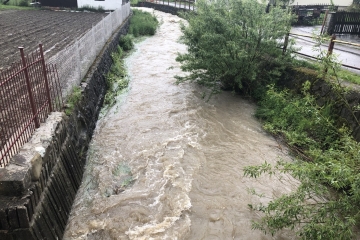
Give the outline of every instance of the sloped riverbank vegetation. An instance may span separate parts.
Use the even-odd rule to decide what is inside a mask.
[[[149,13],[134,9],[133,11],[133,15],[130,21],[129,32],[128,34],[120,38],[118,47],[116,51],[112,53],[113,64],[109,72],[106,76],[107,86],[108,84],[108,90],[105,96],[104,105],[104,109],[107,109],[112,106],[116,103],[116,98],[122,91],[128,87],[129,82],[129,78],[127,75],[123,60],[127,52],[131,51],[134,47],[133,40],[137,37],[145,36],[154,35],[159,24],[155,16]]]
[[[270,175],[288,173],[300,181],[296,191],[272,200],[269,204],[249,205],[252,210],[261,212],[262,220],[253,223],[253,228],[262,230],[264,233],[273,234],[279,230],[286,228],[295,230],[301,239],[355,239],[355,228],[360,224],[360,162],[360,145],[351,135],[350,124],[337,115],[339,106],[352,115],[356,126],[359,126],[358,115],[359,105],[350,104],[346,97],[349,91],[341,83],[339,73],[339,65],[332,56],[319,52],[320,62],[315,68],[319,74],[313,74],[313,79],[307,79],[299,89],[286,89],[282,83],[293,77],[288,73],[314,71],[304,68],[303,64],[292,58],[289,52],[283,53],[279,47],[284,36],[290,29],[291,15],[288,11],[275,7],[270,10],[269,14],[265,14],[265,6],[255,0],[205,1],[199,0],[197,4],[197,13],[188,13],[184,15],[189,24],[182,26],[183,35],[182,40],[188,47],[188,53],[178,55],[177,61],[181,63],[182,70],[190,73],[186,76],[176,76],[178,83],[186,81],[195,82],[210,89],[203,95],[207,98],[225,89],[250,96],[259,103],[257,115],[264,123],[264,128],[286,143],[294,154],[294,162],[279,161],[274,167],[266,163],[259,166],[250,166],[244,169],[245,176],[256,177],[265,173]],[[312,86],[323,82],[331,92],[330,98],[324,100],[312,94]],[[302,71],[296,70],[300,66]]]

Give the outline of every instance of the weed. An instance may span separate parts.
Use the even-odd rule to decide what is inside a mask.
[[[22,0],[19,2],[19,6],[26,7],[30,6],[29,5],[29,4],[28,0]]]
[[[74,87],[70,96],[67,101],[65,112],[67,116],[71,115],[74,110],[74,109],[77,104],[81,99],[82,96],[81,89],[79,86],[75,86],[77,87]]]
[[[135,37],[149,35],[154,35],[159,24],[157,18],[153,15],[147,12],[139,11],[141,10],[134,9],[133,11],[133,15],[130,21],[129,34],[131,34],[135,36]]]
[[[85,5],[80,8],[77,8],[77,11],[82,11],[97,12],[105,12],[105,10],[102,6],[94,7],[89,5]]]
[[[129,50],[133,49],[134,45],[133,40],[133,36],[131,35],[127,35],[122,37],[121,37],[119,41],[119,44],[121,48],[125,51],[129,51]]]
[[[106,76],[106,81],[108,86],[108,90],[105,96],[104,103],[108,107],[109,107],[113,106],[116,102],[116,96],[124,89],[128,86],[129,81],[124,67],[124,63],[122,59],[123,55],[123,50],[122,48],[118,46],[116,51],[111,55],[113,60],[113,64],[109,72]]]

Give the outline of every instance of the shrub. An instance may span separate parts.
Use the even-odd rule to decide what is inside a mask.
[[[121,37],[119,41],[119,44],[121,48],[125,51],[129,51],[129,50],[133,49],[134,45],[132,36],[131,35],[128,35]]]
[[[251,209],[261,212],[262,217],[259,221],[253,222],[253,228],[272,234],[283,228],[295,229],[300,239],[355,239],[355,229],[360,223],[360,162],[360,145],[352,136],[340,117],[332,114],[339,105],[345,110],[352,114],[353,121],[348,123],[349,126],[360,126],[360,122],[357,116],[360,106],[351,106],[346,97],[347,89],[343,87],[339,78],[339,63],[334,55],[329,55],[320,47],[324,37],[318,36],[315,50],[319,52],[317,69],[319,70],[316,81],[324,81],[331,90],[331,98],[330,102],[317,99],[309,93],[312,88],[310,81],[305,81],[300,95],[288,90],[278,91],[272,85],[261,102],[257,114],[265,123],[264,128],[285,140],[295,156],[295,162],[279,161],[274,167],[267,163],[257,166],[249,166],[244,169],[244,174],[253,178],[265,173],[278,176],[287,173],[299,180],[297,189],[293,192],[274,199],[265,205],[249,205]],[[311,75],[304,74],[300,79],[305,79]]]
[[[111,58],[112,56],[113,63],[110,70],[106,76],[106,80],[108,87],[107,93],[106,93],[104,101],[104,104],[107,105],[106,108],[113,106],[116,102],[116,97],[121,91],[127,87],[129,82],[128,79],[122,58],[123,56],[123,49],[118,46],[117,50],[116,51],[112,53]]]
[[[155,16],[150,14],[151,13],[141,11],[136,9],[133,10],[133,15],[130,21],[129,34],[131,34],[135,36],[135,37],[142,36],[150,35],[154,35],[158,26],[158,21]]]
[[[22,0],[19,2],[19,6],[26,7],[30,6],[29,5],[29,4],[28,0]]]
[[[211,89],[211,94],[219,92],[222,88],[236,90],[241,90],[247,93],[252,93],[258,88],[274,81],[279,77],[284,63],[289,62],[290,55],[282,55],[280,39],[284,38],[285,34],[290,30],[291,14],[286,10],[276,7],[271,7],[269,13],[265,14],[266,5],[260,3],[256,0],[223,0],[215,1],[199,0],[196,5],[197,13],[189,13],[184,15],[188,20],[188,25],[182,25],[183,36],[182,40],[188,47],[188,53],[178,55],[176,60],[181,63],[181,70],[191,73],[184,77],[177,76],[178,83],[185,81],[194,81]],[[274,68],[269,69],[268,65],[272,65]],[[267,74],[265,78],[261,76]]]
[[[78,8],[77,7],[77,11],[82,11],[97,12],[103,12],[105,11],[103,7],[101,6],[95,7],[88,5],[83,5],[82,7]]]
[[[70,116],[74,110],[75,108],[75,107],[81,99],[82,97],[81,88],[78,86],[77,86],[72,89],[72,92],[67,101],[67,105],[66,103],[67,108],[65,110],[66,115]]]

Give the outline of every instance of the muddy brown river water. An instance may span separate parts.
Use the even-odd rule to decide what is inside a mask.
[[[287,153],[274,139],[263,131],[260,124],[254,117],[255,105],[250,102],[228,92],[213,97],[208,103],[201,98],[202,89],[189,83],[176,85],[174,75],[183,74],[175,60],[177,52],[185,52],[187,47],[177,41],[181,34],[179,27],[180,17],[156,11],[155,12],[162,24],[155,35],[137,44],[135,52],[125,60],[131,80],[129,90],[118,98],[118,103],[98,121],[89,152],[83,182],[76,197],[65,234],[64,239],[185,239],[199,240],[228,239],[294,239],[292,232],[282,232],[273,237],[251,229],[251,221],[259,218],[258,214],[249,210],[248,204],[260,201],[269,201],[266,197],[259,199],[247,192],[249,188],[254,188],[270,197],[279,195],[292,189],[293,182],[281,182],[275,178],[248,179],[242,176],[244,166],[277,161],[279,157],[287,159]]]

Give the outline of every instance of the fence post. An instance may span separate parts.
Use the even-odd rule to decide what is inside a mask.
[[[336,40],[336,36],[334,33],[332,36],[329,44],[327,56],[331,55],[333,51],[335,43],[334,40]]]
[[[46,70],[46,68],[44,56],[42,46],[42,44],[39,44],[39,47],[41,56],[41,60],[43,71],[44,79],[45,81],[46,93],[49,104],[49,111],[51,112],[53,111],[52,108],[50,93],[48,81]]]
[[[326,10],[323,22],[322,27],[320,34],[323,34],[324,29],[326,22],[329,11],[330,10]]]
[[[290,33],[287,33],[285,36],[283,49],[283,53],[281,54],[285,55],[285,52],[286,54],[288,44],[289,36]]]
[[[334,34],[333,34],[330,41],[328,49],[327,56],[328,58],[331,54],[332,56],[332,54],[334,47],[335,42],[333,41],[336,39],[336,35]],[[324,72],[325,73],[329,72],[328,71],[328,67],[326,65]]]
[[[35,127],[38,128],[40,127],[39,121],[37,115],[36,107],[34,101],[32,93],[31,88],[28,71],[27,68],[26,62],[23,50],[23,47],[19,47],[20,52],[22,60],[23,69],[25,76],[27,88],[30,100],[30,103],[32,111],[34,118]]]

